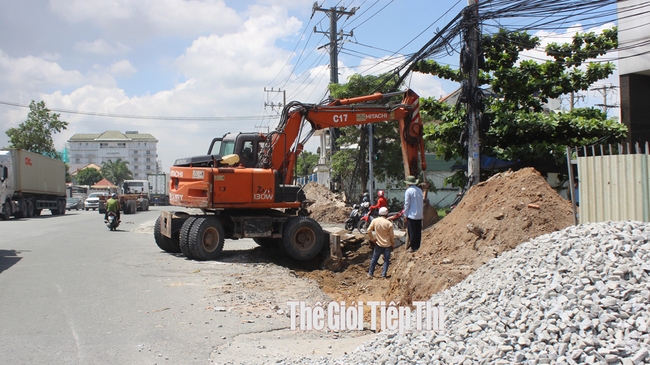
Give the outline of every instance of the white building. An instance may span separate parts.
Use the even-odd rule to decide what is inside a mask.
[[[129,169],[133,174],[133,179],[146,179],[148,173],[154,173],[160,170],[157,160],[157,139],[150,134],[133,131],[127,131],[123,133],[114,130],[96,134],[75,134],[68,141],[70,173],[91,164],[102,165],[102,163],[110,160],[114,162],[118,159],[128,162]]]
[[[618,55],[618,62],[620,90],[621,122],[628,127],[627,142],[634,146],[637,142],[642,149],[650,138],[650,96],[650,24],[648,12],[650,5],[650,0],[617,1],[618,15],[618,36],[619,40]]]

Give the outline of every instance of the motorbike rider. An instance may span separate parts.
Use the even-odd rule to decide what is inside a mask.
[[[377,204],[370,206],[369,205],[368,211],[367,213],[369,222],[371,222],[372,221],[374,217],[372,215],[373,211],[378,210],[383,207],[388,208],[388,202],[386,198],[385,197],[385,193],[382,189],[377,192]]]
[[[379,210],[380,208],[384,207],[388,208],[388,202],[386,198],[385,197],[385,193],[382,189],[377,192],[377,202],[376,204],[369,207],[369,209],[371,213],[375,210]]]
[[[362,196],[362,200],[360,204],[360,209],[361,215],[365,215],[369,212],[369,208],[371,204],[370,202],[369,195],[366,191]]]
[[[109,212],[113,212],[117,218],[118,222],[121,222],[120,217],[120,207],[119,202],[117,199],[117,195],[116,193],[112,193],[110,197],[107,201],[106,203],[105,222],[107,222]]]

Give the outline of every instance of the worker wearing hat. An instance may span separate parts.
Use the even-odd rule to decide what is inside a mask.
[[[386,279],[391,253],[394,246],[394,238],[393,223],[386,218],[388,214],[388,209],[382,206],[379,210],[379,217],[372,220],[367,231],[369,241],[370,241],[374,244],[372,257],[368,274],[369,278],[374,276],[374,270],[380,255],[383,254],[384,260],[382,273],[382,277]]]
[[[409,252],[417,251],[420,247],[421,241],[424,200],[423,191],[416,185],[420,182],[413,176],[408,176],[404,182],[409,186],[405,192],[404,207],[404,213],[407,219],[408,249]]]

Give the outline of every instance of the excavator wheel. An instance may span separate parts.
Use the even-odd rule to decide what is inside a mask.
[[[283,231],[282,244],[283,249],[293,258],[297,260],[308,260],[317,256],[323,247],[323,232],[321,226],[314,220],[308,217],[298,216],[294,216],[287,219],[284,225]]]
[[[189,259],[193,259],[194,258],[189,248],[190,236],[191,229],[197,218],[196,216],[191,216],[186,219],[181,228],[180,233],[180,249],[184,256]]]
[[[155,223],[154,228],[154,236],[156,243],[160,249],[170,253],[177,253],[181,252],[178,241],[178,237],[169,238],[163,235],[161,231],[161,219],[162,218],[158,217]]]
[[[190,230],[189,248],[194,259],[203,261],[206,260],[214,260],[220,255],[223,249],[225,236],[223,225],[221,223],[216,217],[210,216],[197,218]]]

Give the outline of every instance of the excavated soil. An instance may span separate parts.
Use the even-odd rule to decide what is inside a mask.
[[[297,274],[317,281],[324,292],[336,300],[355,301],[381,300],[388,301],[399,301],[404,305],[416,300],[427,300],[433,294],[456,284],[489,260],[532,238],[561,229],[574,224],[570,202],[560,197],[537,171],[529,167],[518,171],[501,173],[471,188],[457,207],[438,223],[424,231],[420,250],[415,253],[407,253],[404,245],[394,250],[389,271],[389,279],[368,278],[366,274],[368,269],[371,251],[361,235],[343,246],[344,262],[340,272],[325,270],[299,270]],[[330,196],[323,194],[327,197],[325,204],[313,205],[327,211],[311,217],[326,217],[331,220],[339,209]],[[382,270],[378,266],[375,271],[376,277]],[[343,222],[345,216],[333,221]]]
[[[351,208],[347,207],[341,195],[331,192],[328,188],[323,185],[312,182],[310,182],[303,187],[307,199],[313,202],[308,208],[308,210],[310,217],[321,223],[344,223],[349,216]]]

